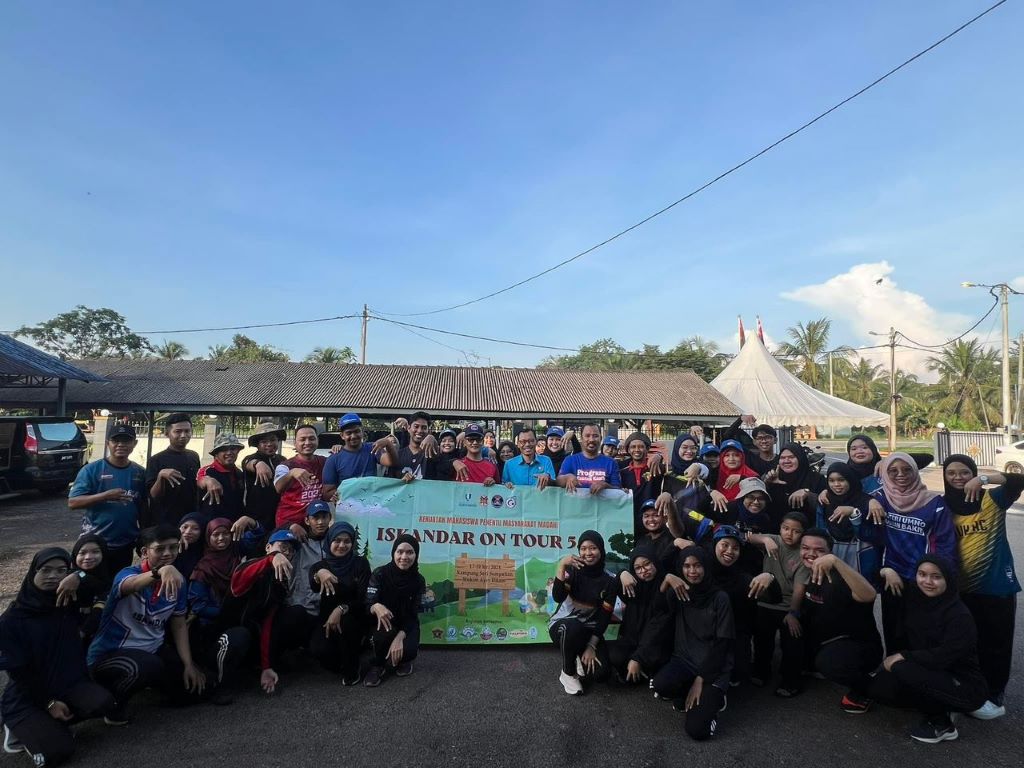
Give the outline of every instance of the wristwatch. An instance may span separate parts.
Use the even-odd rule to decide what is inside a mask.
[[[977,476],[982,485],[988,485],[990,480],[987,475],[981,474]]]

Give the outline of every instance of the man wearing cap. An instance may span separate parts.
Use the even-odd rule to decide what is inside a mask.
[[[164,422],[164,433],[169,443],[168,448],[153,455],[146,465],[146,480],[149,496],[149,513],[144,525],[167,523],[176,525],[183,516],[196,510],[197,502],[197,490],[196,477],[202,463],[198,453],[187,448],[192,436],[192,418],[186,413],[171,413]]]
[[[334,493],[344,480],[357,477],[376,477],[378,465],[390,468],[398,465],[396,442],[391,436],[382,437],[370,446],[364,442],[363,423],[356,413],[346,413],[339,422],[339,429],[343,442],[341,450],[334,453],[327,459],[323,477],[325,498],[332,498]]]
[[[296,427],[294,439],[296,455],[275,468],[274,485],[280,497],[275,515],[275,527],[293,526],[292,530],[302,541],[306,537],[301,524],[305,519],[307,506],[313,502],[334,497],[333,488],[329,493],[324,483],[326,458],[315,455],[319,441],[319,434],[312,424],[303,424]]]
[[[453,461],[452,465],[458,482],[464,482],[481,483],[489,486],[501,481],[497,465],[488,459],[482,457],[484,431],[478,423],[471,423],[464,430],[464,441],[466,454],[463,458]]]
[[[313,631],[322,630],[319,619],[320,594],[311,587],[310,570],[312,566],[322,561],[326,555],[325,538],[333,517],[331,508],[325,501],[315,500],[308,505],[303,527],[293,524],[288,530],[297,535],[296,527],[300,529],[296,554],[292,561],[294,571],[287,583],[287,594],[276,621],[275,632],[277,644],[282,650],[301,647],[308,647]]]
[[[79,472],[69,494],[68,505],[71,510],[83,510],[82,533],[95,533],[103,537],[108,547],[107,571],[114,574],[131,564],[139,531],[140,516],[148,498],[144,469],[129,458],[137,443],[135,429],[128,424],[116,424],[110,430],[107,440],[107,457],[87,464]]]
[[[517,437],[517,444],[520,454],[505,462],[502,471],[502,482],[511,487],[516,485],[535,486],[538,490],[542,490],[555,481],[556,474],[550,459],[546,456],[536,454],[537,439],[534,430],[529,426],[520,431]]]
[[[706,466],[710,472],[716,472],[719,466],[720,450],[718,446],[713,443],[706,443],[700,448],[698,461]]]
[[[236,464],[239,451],[244,447],[240,439],[231,433],[219,433],[210,452],[214,462],[201,468],[197,474],[196,480],[200,488],[207,488],[211,480],[216,482],[220,491],[207,491],[200,501],[199,510],[207,521],[217,517],[228,518],[234,523],[244,516],[244,481],[241,473]]]
[[[559,485],[565,488],[567,492],[574,493],[578,487],[590,488],[590,494],[596,494],[608,487],[621,489],[620,469],[615,460],[600,453],[601,434],[599,425],[587,424],[582,429],[582,452],[571,454],[562,464],[557,480]]]
[[[609,434],[602,439],[601,446],[601,453],[615,460],[617,460],[619,441],[617,437]]]
[[[243,459],[242,468],[245,481],[245,507],[246,515],[252,518],[266,530],[273,530],[279,497],[274,481],[274,474],[278,466],[287,460],[280,453],[280,446],[286,435],[286,431],[269,422],[258,424],[255,431],[248,439],[248,445],[258,450]]]

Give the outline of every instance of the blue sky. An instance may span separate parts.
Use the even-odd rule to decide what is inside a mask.
[[[476,3],[104,3],[76,4],[4,3],[0,11],[0,254],[8,288],[0,307],[0,330],[40,322],[79,303],[116,308],[136,330],[248,324],[359,312],[364,302],[382,312],[418,312],[475,298],[558,262],[644,217],[792,129],[962,23],[990,2],[899,3]],[[835,343],[869,344],[868,329],[907,328],[935,343],[966,328],[990,303],[984,291],[960,289],[962,279],[992,282],[1024,277],[1022,197],[1021,2],[1011,2],[826,120],[651,224],[541,280],[479,305],[411,321],[440,328],[570,347],[610,336],[631,347],[647,341],[668,346],[694,333],[732,347],[737,314],[761,317],[771,338],[781,339],[789,325],[825,314],[834,318]],[[380,322],[370,323],[368,362],[464,364],[464,355]],[[300,357],[317,345],[359,345],[357,320],[251,332],[252,337]],[[436,336],[483,364],[534,365],[544,352]],[[171,334],[199,355],[231,333]],[[1024,304],[1017,302],[1012,330],[1020,329]]]

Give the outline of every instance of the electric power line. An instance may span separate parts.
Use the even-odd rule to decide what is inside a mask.
[[[508,286],[474,299],[434,310],[410,313],[378,312],[396,317],[414,317],[438,314],[469,306],[513,290],[561,268],[603,247],[664,214],[752,162],[836,111],[947,41],[1003,4],[1007,1],[1000,0],[927,47],[915,54],[870,83],[767,146],[678,199],[646,217],[600,242],[533,275]]]
[[[932,349],[938,349],[958,341],[977,328],[994,310],[999,303],[1000,299],[996,297],[994,302],[983,316],[969,328],[958,336],[950,339],[940,344],[933,345],[918,342],[901,332],[897,332],[906,340],[919,347],[926,347]]]
[[[142,331],[135,332],[140,335],[152,335],[209,332],[216,331],[245,330],[259,328],[279,327],[306,324],[313,324],[361,317],[361,313],[314,319],[289,321],[270,323],[242,325],[238,326],[183,329]]]

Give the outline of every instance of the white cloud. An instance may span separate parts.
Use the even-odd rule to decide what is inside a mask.
[[[886,339],[873,336],[871,332],[888,334],[890,325],[917,344],[938,344],[963,332],[972,319],[959,314],[941,312],[933,307],[919,294],[901,289],[891,276],[895,268],[887,261],[856,265],[820,284],[804,286],[781,294],[783,298],[819,308],[831,319],[852,329],[863,345],[884,344]],[[897,348],[897,365],[927,380],[926,359],[930,353]],[[888,350],[868,350],[860,354],[873,361],[888,363]]]
[[[1024,276],[1020,276],[1011,280],[1010,283],[1011,287],[1016,290],[1024,292]]]

